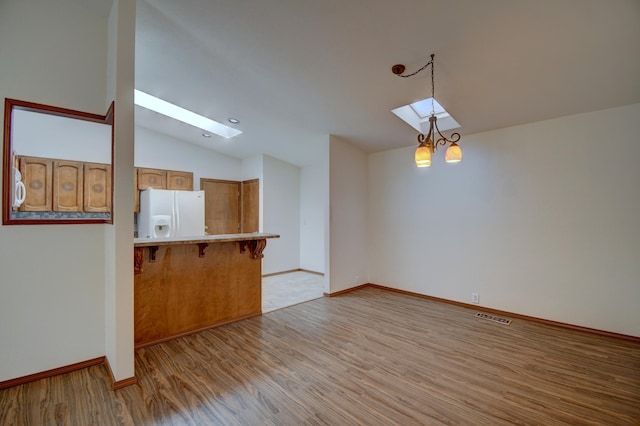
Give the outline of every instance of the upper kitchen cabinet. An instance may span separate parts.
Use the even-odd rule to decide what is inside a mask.
[[[167,171],[167,189],[172,190],[182,190],[193,191],[193,173],[191,172]]]
[[[22,181],[26,189],[26,198],[19,208],[23,212],[63,212],[90,213],[111,212],[111,165],[105,164],[76,162],[34,157],[24,157],[16,156],[16,162],[19,166]]]
[[[193,172],[178,171],[150,168],[136,168],[134,175],[134,212],[139,213],[140,192],[149,188],[158,189],[193,191]]]
[[[112,223],[112,179],[113,103],[105,115],[101,115],[59,107],[12,99],[5,99],[2,190],[2,221],[3,225]]]
[[[138,178],[137,185],[137,189],[142,191],[149,188],[160,189],[167,189],[167,174],[166,170],[155,169],[147,168],[138,168],[137,171]]]
[[[83,176],[84,174],[83,163],[79,162],[63,161],[53,161],[53,182],[54,182],[52,194],[53,202],[53,211],[62,212],[79,212],[83,211]]]
[[[107,212],[111,211],[111,197],[108,196],[111,192],[111,166],[106,164],[86,163],[84,166],[84,186],[83,190],[84,200],[84,212]]]
[[[18,206],[13,207],[23,212],[44,212],[52,210],[52,189],[53,167],[53,161],[50,159],[31,157],[19,157],[18,162],[22,181],[25,188],[25,194],[24,201]]]
[[[137,189],[141,191],[150,188],[157,189],[180,190],[184,190],[193,191],[193,173],[191,172],[178,171],[150,168],[136,168],[137,180]]]

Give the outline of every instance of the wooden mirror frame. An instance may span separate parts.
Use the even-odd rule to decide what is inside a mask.
[[[104,116],[97,114],[30,102],[13,99],[5,98],[2,173],[2,225],[30,225],[53,224],[112,224],[114,219],[113,208],[113,183],[114,135],[113,128],[115,104],[112,102]],[[111,210],[108,218],[93,218],[89,217],[69,218],[39,218],[29,219],[12,217],[12,186],[13,182],[12,145],[12,118],[14,109],[18,109],[68,118],[104,124],[111,126],[111,182],[109,194],[111,201]]]

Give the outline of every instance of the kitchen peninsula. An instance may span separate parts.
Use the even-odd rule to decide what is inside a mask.
[[[261,261],[267,239],[280,237],[276,234],[260,233],[212,235],[187,238],[134,238],[134,328],[136,349],[213,327],[244,319],[261,314]]]

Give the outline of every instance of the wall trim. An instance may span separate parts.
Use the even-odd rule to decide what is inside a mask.
[[[394,288],[370,283],[368,283],[330,294],[325,293],[325,296],[333,297],[338,296],[367,287],[375,288],[425,299],[454,305],[500,315],[507,316],[551,326],[602,336],[628,341],[636,343],[640,343],[640,336],[634,336],[597,329],[566,323],[541,318],[500,310],[468,303],[461,302]]]
[[[300,269],[298,270],[304,272],[321,276],[325,276],[325,274],[321,272],[314,271],[305,269]]]
[[[117,381],[115,380],[112,369],[108,360],[105,356],[104,365],[105,369],[109,378],[111,385],[111,389],[115,391],[116,390],[132,385],[137,384],[137,379],[134,374],[134,376],[121,380]]]
[[[362,284],[354,287],[339,291],[331,293],[324,293],[325,298],[326,297],[334,297],[343,295],[347,293],[348,293],[368,287],[376,286],[375,285],[366,283],[368,284]],[[388,289],[391,290],[391,288]]]
[[[58,375],[67,373],[93,366],[104,364],[106,359],[105,355],[96,358],[49,370],[0,382],[0,390],[51,377]]]
[[[308,270],[299,268],[297,269],[296,269],[284,271],[272,273],[262,275],[262,278],[274,276],[291,273],[296,272],[304,272],[321,276],[322,276],[326,275],[324,273]]]

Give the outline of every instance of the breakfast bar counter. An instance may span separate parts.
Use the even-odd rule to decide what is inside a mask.
[[[258,233],[211,235],[188,238],[134,238],[134,336],[136,349],[214,327],[261,314],[261,260],[268,238],[279,238],[278,234]]]

